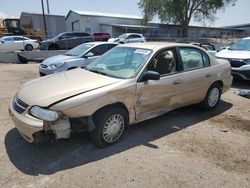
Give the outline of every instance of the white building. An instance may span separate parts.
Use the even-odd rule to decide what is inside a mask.
[[[114,35],[118,35],[122,33],[129,32],[146,33],[150,32],[155,29],[157,29],[155,27],[145,26],[140,25],[142,21],[142,17],[136,16],[118,14],[104,13],[96,12],[82,11],[70,10],[65,19],[66,21],[66,30],[69,31],[77,31],[93,33],[96,32],[106,32],[111,33]]]

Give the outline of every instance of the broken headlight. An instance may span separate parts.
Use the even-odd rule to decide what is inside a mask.
[[[45,109],[38,106],[33,106],[30,110],[30,114],[42,120],[49,121],[55,121],[59,119],[59,114],[58,112]]]

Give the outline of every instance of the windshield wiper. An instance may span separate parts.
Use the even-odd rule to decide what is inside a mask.
[[[108,75],[107,74],[96,69],[85,69],[88,70],[92,72],[104,75]]]

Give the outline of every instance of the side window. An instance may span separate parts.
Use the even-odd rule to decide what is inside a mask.
[[[131,35],[127,37],[129,38],[128,39],[142,38],[141,37],[140,35]]]
[[[14,37],[14,40],[17,41],[23,41],[25,39],[21,37]]]
[[[204,52],[202,52],[203,59],[204,65],[204,67],[209,67],[210,65],[210,59],[208,55]]]
[[[203,56],[201,50],[193,48],[179,48],[179,50],[181,57],[183,65],[183,70],[186,71],[190,70],[197,69],[204,67],[203,62]]]
[[[149,63],[148,70],[149,70],[157,72],[161,75],[169,74],[172,73],[176,72],[176,60],[174,51],[172,49],[168,49],[159,53],[153,60],[150,64]]]
[[[84,37],[91,36],[87,33],[76,33],[75,36],[78,37]]]
[[[107,50],[108,52],[108,48],[107,45],[101,45],[97,46],[90,50],[90,52],[94,54],[94,56],[99,56],[106,52]]]

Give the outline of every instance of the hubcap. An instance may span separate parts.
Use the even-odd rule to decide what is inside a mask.
[[[103,138],[106,142],[110,143],[114,142],[119,139],[123,132],[125,124],[123,116],[119,114],[115,114],[111,116],[110,116],[107,120],[104,126],[103,131]]]
[[[208,102],[209,106],[213,107],[214,106],[217,104],[219,97],[219,93],[220,93],[218,88],[216,87],[214,88],[212,88],[209,94],[208,98]]]

